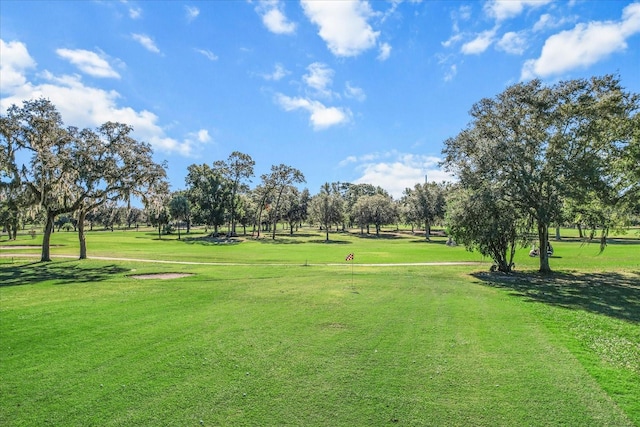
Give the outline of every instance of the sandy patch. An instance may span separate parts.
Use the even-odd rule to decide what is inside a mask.
[[[184,273],[157,273],[153,274],[149,274],[135,275],[128,276],[137,279],[173,279],[187,277],[191,276],[194,274]]]

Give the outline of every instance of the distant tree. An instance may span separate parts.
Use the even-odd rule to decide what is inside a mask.
[[[283,201],[282,218],[288,223],[289,227],[290,235],[293,235],[294,231],[300,223],[306,219],[307,215],[307,206],[309,202],[309,191],[306,189],[299,191],[295,186],[289,186],[285,191],[283,195]]]
[[[214,162],[214,169],[217,169],[229,184],[230,189],[229,194],[229,201],[231,225],[229,235],[232,236],[236,233],[235,227],[237,218],[236,212],[239,201],[238,193],[249,188],[243,181],[249,180],[254,174],[255,161],[248,155],[237,151],[233,151],[226,161],[218,161]]]
[[[169,212],[172,218],[176,221],[176,225],[178,232],[178,239],[181,240],[180,227],[180,222],[185,220],[189,217],[190,211],[190,206],[189,202],[187,198],[184,194],[178,193],[174,194],[169,203]]]
[[[231,188],[228,180],[223,177],[219,170],[212,168],[206,164],[198,165],[193,164],[188,167],[188,173],[185,181],[187,188],[186,195],[192,207],[192,217],[195,222],[214,228],[212,235],[216,237],[219,233],[219,227],[225,223],[225,216],[230,198]]]
[[[349,225],[358,224],[355,217],[351,214],[354,212],[354,206],[362,196],[372,196],[378,194],[389,196],[388,192],[379,186],[374,186],[370,184],[363,184],[365,183],[356,184],[346,183],[341,186],[345,189],[342,193],[344,201],[344,205],[345,213],[348,218]]]
[[[126,218],[127,228],[131,228],[134,223],[137,229],[138,223],[144,222],[146,219],[144,213],[144,211],[140,209],[135,207],[130,207],[132,208],[128,208]]]
[[[161,239],[162,228],[169,223],[170,216],[168,206],[171,197],[168,183],[165,181],[160,181],[150,188],[148,193],[142,199],[145,206],[146,217],[152,226],[157,227],[158,231],[158,238]]]
[[[376,229],[376,235],[379,236],[381,227],[388,224],[393,224],[397,219],[397,211],[395,206],[391,197],[380,194],[376,194],[371,196],[361,196],[356,203],[352,211],[353,215],[361,229],[366,225],[367,229],[367,233],[369,233],[369,224],[374,224]]]
[[[262,183],[262,199],[258,211],[258,222],[261,222],[261,216],[262,212],[266,206],[266,201],[268,197],[273,197],[273,206],[269,206],[272,224],[272,239],[275,240],[276,226],[280,213],[279,209],[283,194],[288,187],[297,183],[305,183],[304,175],[298,169],[282,164],[279,165],[271,167],[271,173],[261,175]]]
[[[238,216],[238,222],[243,228],[243,235],[246,235],[246,227],[253,224],[256,216],[256,206],[249,194],[240,194],[239,199],[237,212]]]
[[[433,182],[429,183],[416,184],[413,189],[405,189],[404,195],[408,213],[408,218],[424,225],[426,240],[430,240],[430,236],[431,226],[436,220],[444,218],[445,208],[445,184],[438,184]]]
[[[321,225],[325,232],[325,241],[329,242],[329,233],[331,225],[341,223],[343,219],[343,200],[339,192],[334,189],[329,183],[326,183],[321,186],[320,192],[311,199],[310,206],[311,217],[318,223]]]

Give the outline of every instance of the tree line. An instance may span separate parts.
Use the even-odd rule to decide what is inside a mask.
[[[108,225],[118,221],[133,223],[144,222],[157,227],[159,238],[174,224],[181,239],[181,227],[196,224],[209,228],[212,236],[236,237],[239,228],[257,238],[264,232],[276,239],[276,224],[287,224],[291,235],[304,223],[322,227],[327,241],[331,229],[359,228],[361,233],[379,233],[383,226],[402,223],[424,230],[428,240],[433,223],[443,224],[452,239],[493,259],[499,271],[511,271],[516,248],[537,241],[540,248],[547,247],[550,227],[573,223],[589,239],[599,230],[602,246],[610,229],[624,227],[640,215],[640,127],[638,95],[624,91],[616,75],[565,81],[548,86],[537,80],[511,86],[494,98],[481,100],[472,107],[469,126],[444,144],[442,166],[457,177],[454,183],[425,182],[406,189],[399,200],[394,200],[384,189],[369,184],[325,183],[313,197],[307,188],[299,189],[306,179],[301,171],[283,164],[272,166],[251,189],[255,163],[249,155],[234,150],[227,159],[189,166],[183,191],[170,192],[164,166],[153,162],[150,145],[134,140],[128,125],[109,122],[95,130],[64,128],[59,114],[48,100],[25,101],[22,107],[12,106],[0,119],[2,141],[0,179],[0,220],[11,236],[26,217],[40,211],[45,223],[41,260],[50,260],[48,243],[56,221],[66,218],[78,231],[81,258],[86,258],[85,223]],[[143,201],[144,209],[118,206],[135,196]],[[550,272],[548,255],[540,250],[540,272]],[[28,166],[18,160],[28,158]]]

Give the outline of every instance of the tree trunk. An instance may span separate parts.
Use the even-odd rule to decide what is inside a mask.
[[[177,220],[176,225],[178,233],[178,240],[181,240],[180,226],[180,222],[178,221]]]
[[[555,231],[555,239],[556,241],[560,241],[561,240],[560,227],[561,226],[556,226]]]
[[[55,215],[48,212],[47,215],[47,219],[44,232],[42,247],[41,262],[51,262],[50,251],[50,240],[54,227],[54,221]]]
[[[86,213],[83,209],[81,209],[78,216],[78,234],[80,249],[79,259],[87,259],[86,240],[84,229],[84,224]]]
[[[583,231],[580,223],[575,224],[577,225],[578,232],[579,234],[579,238],[582,239],[584,238]]]
[[[547,253],[548,239],[548,225],[544,224],[538,224],[539,250],[539,255],[540,263],[539,272],[545,274],[551,273],[549,262],[549,258]]]
[[[425,237],[427,241],[430,241],[430,225],[428,220],[426,220],[425,223]]]

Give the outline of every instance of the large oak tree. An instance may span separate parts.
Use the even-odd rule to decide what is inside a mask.
[[[513,85],[494,98],[483,99],[473,106],[470,113],[472,119],[468,127],[456,136],[445,141],[444,166],[459,178],[462,187],[473,191],[490,186],[508,207],[532,218],[541,248],[545,248],[548,242],[550,224],[560,219],[563,200],[570,197],[576,198],[591,191],[601,194],[603,198],[612,196],[628,198],[639,184],[628,179],[632,171],[621,167],[619,154],[629,152],[633,139],[633,120],[637,121],[638,97],[624,91],[618,78],[612,75],[588,79],[568,80],[549,86],[538,80]],[[544,273],[551,272],[547,252],[541,249],[539,270]],[[633,162],[633,155],[624,155],[624,160]]]

